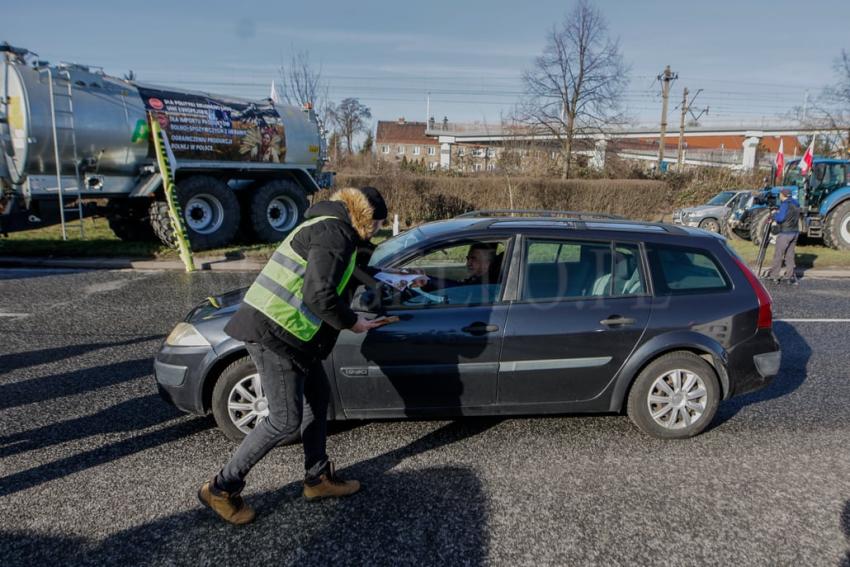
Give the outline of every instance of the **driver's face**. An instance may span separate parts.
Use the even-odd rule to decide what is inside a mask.
[[[488,251],[479,249],[474,250],[470,250],[466,259],[466,265],[470,276],[483,276],[489,273],[490,263],[490,255]]]

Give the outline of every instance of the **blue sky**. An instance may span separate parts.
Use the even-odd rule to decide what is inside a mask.
[[[63,60],[102,66],[106,72],[119,75],[132,68],[141,81],[255,98],[267,96],[280,64],[295,50],[307,50],[330,84],[333,100],[355,95],[372,109],[374,119],[425,119],[425,94],[430,91],[432,112],[438,120],[498,122],[521,96],[521,73],[542,50],[545,33],[573,6],[573,2],[489,0],[411,2],[257,2],[251,1],[163,2],[156,0],[105,3],[76,0],[69,2],[18,2],[5,7],[0,27],[0,39],[30,49],[49,61]],[[624,103],[637,123],[654,123],[661,112],[656,76],[668,63],[681,77],[673,86],[671,110],[680,100],[682,87],[704,90],[694,106],[707,105],[711,108],[703,123],[739,123],[774,118],[803,103],[807,88],[814,97],[824,85],[834,80],[832,64],[843,48],[850,51],[850,1],[772,1],[652,2],[600,0],[596,3],[608,20],[611,35],[619,37],[624,58],[631,66],[631,79]]]

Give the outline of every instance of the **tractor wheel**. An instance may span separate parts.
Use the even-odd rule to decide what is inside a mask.
[[[757,246],[761,246],[762,238],[764,234],[765,228],[770,221],[770,211],[766,208],[756,213],[752,219],[750,226],[750,240]]]
[[[257,239],[263,242],[280,242],[300,223],[307,207],[307,202],[303,192],[298,186],[287,180],[273,180],[261,187],[251,198],[250,223],[251,229]]]
[[[136,199],[132,200],[123,199],[110,201],[106,216],[109,227],[117,237],[123,241],[132,242],[154,242],[158,240],[150,223],[146,199]],[[143,206],[138,206],[140,201]]]
[[[240,215],[239,203],[233,191],[221,180],[206,176],[194,176],[180,181],[177,186],[178,197],[192,250],[202,250],[224,246],[232,241],[239,227]],[[151,225],[162,242],[171,247],[176,247],[176,238],[168,211],[168,206],[164,200],[152,202],[150,210]]]
[[[833,249],[842,250],[850,250],[850,200],[839,205],[831,211],[827,217],[823,233],[825,244]]]

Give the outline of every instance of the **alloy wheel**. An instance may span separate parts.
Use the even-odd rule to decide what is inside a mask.
[[[255,373],[246,376],[235,385],[228,396],[227,403],[228,415],[235,426],[241,431],[247,434],[263,419],[269,415],[268,401],[264,394],[259,374]]]
[[[682,369],[674,369],[663,374],[655,379],[649,391],[647,402],[651,417],[658,424],[668,429],[681,429],[689,426],[700,419],[705,411],[708,397],[705,385],[702,378],[693,372]]]

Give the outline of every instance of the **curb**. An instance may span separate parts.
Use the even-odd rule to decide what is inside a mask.
[[[31,268],[96,269],[124,269],[162,271],[186,271],[181,260],[145,260],[126,258],[40,258],[0,256],[0,267]],[[241,258],[229,258],[225,256],[194,258],[198,271],[236,272],[259,272],[267,261]],[[797,277],[814,279],[829,278],[850,278],[850,269],[797,269]],[[755,266],[749,266],[755,272]]]
[[[93,270],[102,269],[109,269],[118,270],[123,269],[165,271],[178,271],[185,272],[185,267],[181,260],[143,260],[128,258],[40,258],[18,257],[0,257],[0,267],[33,268],[89,269]],[[218,257],[195,258],[195,264],[198,271],[249,272],[259,272],[267,262],[240,258],[236,259],[220,256]]]

